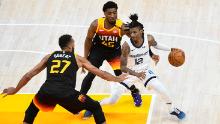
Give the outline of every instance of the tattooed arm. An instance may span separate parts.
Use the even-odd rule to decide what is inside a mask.
[[[148,34],[147,36],[149,48],[152,46],[156,46],[157,44],[157,43],[152,35]]]
[[[168,51],[172,51],[176,48],[171,48],[168,46],[161,43],[155,41],[154,37],[151,35],[147,35],[149,47],[153,46],[155,48],[159,50]]]

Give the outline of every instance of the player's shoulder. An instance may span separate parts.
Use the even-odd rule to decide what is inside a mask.
[[[96,19],[92,21],[90,25],[90,27],[92,27],[96,28],[98,25],[98,19]]]
[[[121,19],[117,19],[116,22],[116,26],[121,27],[122,27],[123,23],[124,24],[122,20]]]
[[[123,25],[123,21],[120,19],[115,20],[118,21],[122,23]]]

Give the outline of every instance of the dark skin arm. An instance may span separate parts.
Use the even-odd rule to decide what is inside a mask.
[[[46,55],[37,65],[23,76],[18,83],[16,87],[17,88],[11,87],[7,88],[3,90],[2,94],[5,94],[4,97],[8,95],[12,95],[16,93],[31,80],[34,76],[38,74],[43,70],[46,68],[46,64],[50,55]]]
[[[92,40],[96,32],[96,31],[98,24],[98,20],[97,19],[95,20],[91,23],[89,28],[87,34],[84,44],[84,57],[87,59],[90,53],[91,48],[92,44]],[[83,67],[82,69],[82,73],[85,73],[85,71]]]
[[[152,46],[156,46],[157,44],[157,43],[152,35],[149,34],[147,35],[149,48]],[[153,54],[151,57],[155,62],[156,65],[158,63],[160,58],[159,55],[157,55]]]
[[[96,31],[98,24],[98,20],[94,20],[91,24],[88,30],[84,45],[84,56],[86,59],[89,55],[91,48],[92,44],[92,40],[96,32]]]
[[[150,35],[147,35],[149,47],[154,46],[158,45],[157,44],[157,43],[152,35],[148,34]],[[171,51],[180,50],[177,48],[171,48]]]
[[[108,81],[121,82],[125,80],[127,75],[128,74],[123,74],[119,76],[114,76],[111,74],[105,71],[103,71],[94,66],[86,59],[82,57],[77,55],[76,58],[77,63],[78,67],[82,67],[86,69],[96,75]]]
[[[157,44],[157,43],[152,35],[148,34],[147,36],[148,40],[149,48],[152,46],[156,46]],[[160,59],[158,55],[153,54],[151,58],[156,62],[156,65],[158,63],[159,59]],[[171,51],[180,50],[176,48],[175,48],[171,48]]]
[[[122,47],[121,63],[121,68],[122,72],[129,73],[131,75],[136,76],[141,79],[141,80],[145,78],[146,76],[145,72],[139,72],[141,73],[135,72],[135,71],[128,68],[127,66],[127,62],[130,49],[127,43],[125,42]]]

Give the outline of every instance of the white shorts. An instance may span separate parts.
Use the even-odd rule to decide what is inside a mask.
[[[131,75],[129,75],[127,79],[123,81],[125,84],[129,84],[133,83],[131,84],[138,83],[143,83],[146,88],[147,83],[152,79],[157,77],[155,73],[154,73],[152,69],[146,69],[142,71],[145,71],[146,75],[145,79],[142,80],[135,76]],[[141,72],[140,70],[139,72]]]

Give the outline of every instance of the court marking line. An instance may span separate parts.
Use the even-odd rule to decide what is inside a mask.
[[[66,27],[81,28],[87,28],[90,26],[80,25],[72,25],[56,24],[45,24],[35,23],[37,24],[29,23],[7,23],[9,24],[5,23],[0,23],[0,26],[38,26],[47,27],[45,26],[50,27]],[[188,36],[184,35],[176,34],[163,33],[150,31],[147,31],[145,32],[150,33],[164,36],[175,37],[183,38],[187,39],[198,40],[212,43],[216,44],[220,44],[220,41],[207,39],[203,38],[194,37],[192,36]]]
[[[156,94],[146,93],[144,94],[140,94],[143,95],[147,95],[152,97],[150,105],[148,112],[147,120],[146,124],[150,124],[151,122],[152,115],[153,113],[153,109],[156,98]],[[87,95],[112,95],[109,93],[90,93]],[[37,93],[19,93],[17,93],[22,95],[23,94],[33,94],[33,95]],[[128,96],[131,94],[126,93],[121,96]]]
[[[24,26],[29,27],[34,26],[49,27],[68,27],[83,28],[87,28],[90,26],[78,25],[71,25],[57,24],[42,24],[38,23],[40,24],[35,23],[37,24],[26,23],[22,24],[24,23],[17,24],[19,23],[13,23],[15,24],[11,23],[7,24],[2,23],[1,25],[0,23],[0,26]]]
[[[0,52],[19,52],[28,53],[41,54],[48,54],[50,53],[44,52],[36,51],[22,50],[0,50]]]
[[[151,94],[152,96],[150,107],[148,113],[147,121],[146,124],[150,124],[151,122],[152,115],[153,113],[154,105],[156,98],[156,94]]]

